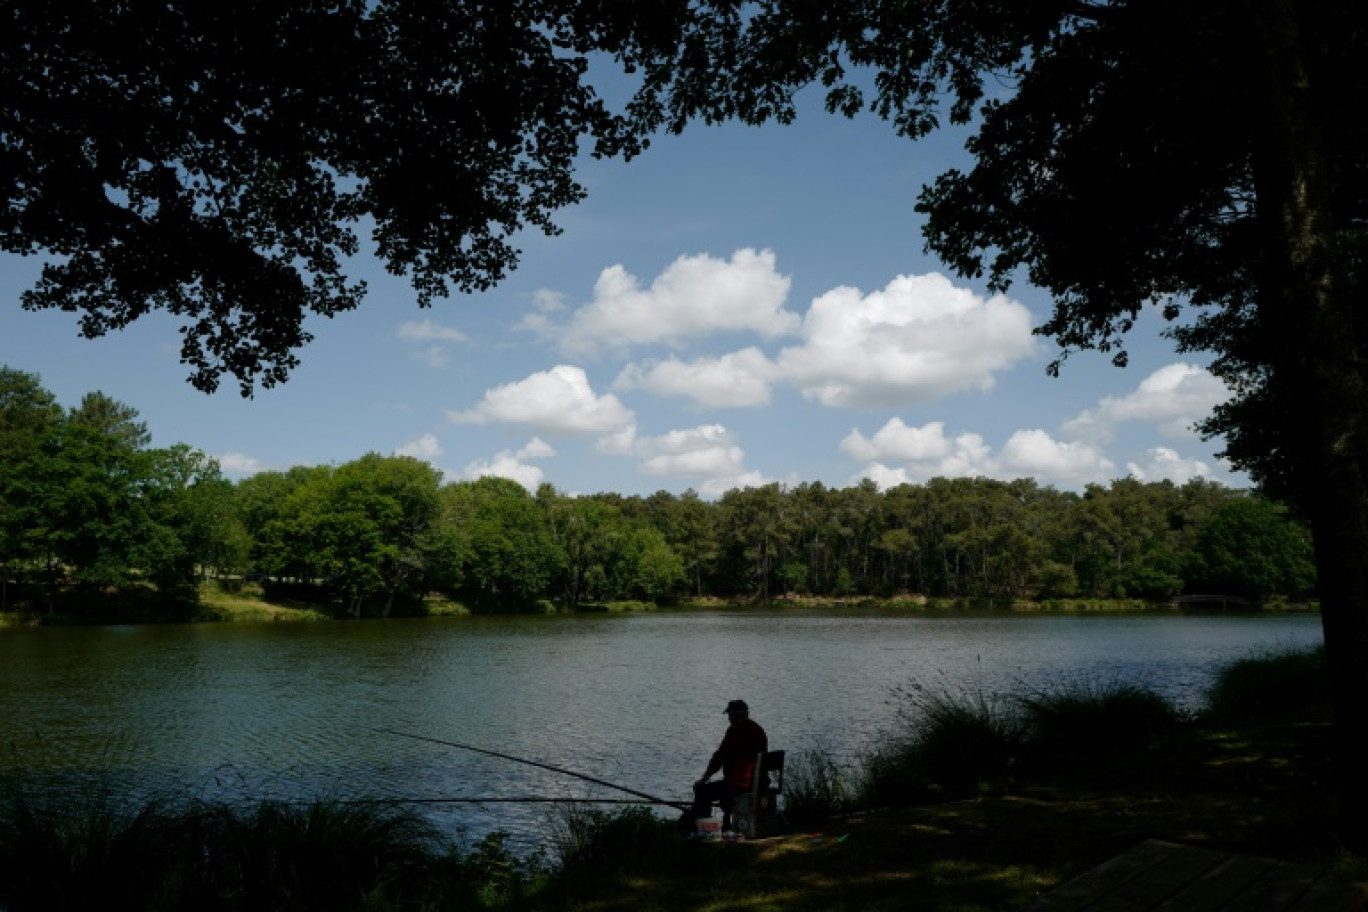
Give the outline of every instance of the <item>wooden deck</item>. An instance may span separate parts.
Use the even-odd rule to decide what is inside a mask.
[[[1149,912],[1154,909],[1175,912],[1352,912],[1365,909],[1364,886],[1347,883],[1317,867],[1152,840],[1141,844],[1041,897],[1028,912]]]

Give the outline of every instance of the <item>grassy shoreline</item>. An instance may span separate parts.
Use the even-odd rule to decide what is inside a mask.
[[[666,600],[662,602],[622,601],[584,603],[572,610],[542,600],[515,614],[609,614],[653,611],[806,609],[938,614],[1108,614],[1192,611],[1201,613],[1223,609],[1209,606],[1180,606],[1170,602],[1153,602],[1136,599],[1108,599],[996,600],[902,595],[889,598],[788,596],[770,599],[702,597]],[[348,618],[344,602],[308,600],[313,593],[292,599],[252,583],[227,585],[222,581],[202,582],[192,598],[170,608],[152,589],[135,598],[128,594],[105,610],[89,614],[60,609],[42,613],[31,609],[0,611],[0,628],[114,623],[217,622],[248,623],[338,620]],[[444,617],[481,613],[468,606],[451,600],[428,598],[419,603],[399,606],[395,616]],[[1317,612],[1318,604],[1279,602],[1256,607],[1241,606],[1231,611]],[[371,618],[377,611],[370,605],[362,617]]]

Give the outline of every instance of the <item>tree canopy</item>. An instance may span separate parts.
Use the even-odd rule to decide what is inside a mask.
[[[360,249],[363,230],[390,271],[410,277],[421,305],[449,292],[487,288],[518,261],[509,238],[527,225],[553,233],[552,212],[584,195],[570,171],[586,137],[594,154],[627,154],[639,147],[624,118],[611,114],[583,79],[588,63],[570,38],[579,4],[522,0],[516,3],[432,3],[415,0],[203,4],[194,0],[121,3],[14,0],[0,7],[0,251],[46,257],[40,281],[22,297],[24,306],[79,313],[82,334],[99,337],[159,308],[182,318],[182,356],[198,389],[213,390],[227,373],[245,392],[284,380],[309,336],[302,324],[308,313],[330,316],[357,306],[365,290],[346,275],[346,260]]]

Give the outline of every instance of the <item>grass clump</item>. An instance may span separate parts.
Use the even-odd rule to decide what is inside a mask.
[[[1224,723],[1240,723],[1293,718],[1323,720],[1330,718],[1330,689],[1323,646],[1305,647],[1283,645],[1256,651],[1220,666],[1207,695],[1206,715],[1213,721]]]
[[[221,814],[221,825],[212,843],[223,877],[221,892],[231,898],[235,906],[246,909],[340,909],[352,907],[365,897],[381,894],[393,899],[413,893],[432,860],[442,854],[442,846],[431,826],[413,813],[392,807],[323,801],[307,804],[265,802],[245,814]]]
[[[933,686],[915,680],[896,692],[905,730],[866,762],[865,789],[869,800],[899,806],[926,794],[946,798],[1009,791],[1014,781],[1029,727],[1014,700],[976,688],[958,692],[944,684]]]
[[[1184,715],[1171,701],[1145,686],[1111,680],[1079,679],[1050,690],[1040,690],[1019,698],[1028,731],[1027,738],[1032,771],[1047,775],[1093,765],[1100,760],[1127,760],[1161,746],[1183,726]]]
[[[386,804],[320,801],[300,804],[264,802],[251,808],[192,802],[176,804],[116,795],[106,788],[60,792],[9,785],[0,797],[0,908],[10,912],[99,909],[103,912],[180,912],[307,912],[379,912],[391,909],[504,909],[518,907],[532,880],[531,868],[514,859],[498,833],[487,837],[469,854],[439,836],[430,824],[415,813]]]
[[[0,907],[13,912],[56,909],[175,909],[176,885],[186,883],[197,862],[184,837],[191,824],[156,803],[131,804],[103,788],[82,792],[33,796],[10,788],[0,795]],[[159,871],[158,877],[147,876],[153,870]]]
[[[606,811],[575,803],[558,806],[552,820],[550,846],[554,856],[553,869],[543,884],[536,908],[575,907],[591,899],[613,896],[629,897],[645,883],[680,880],[703,883],[743,859],[709,851],[713,846],[692,843],[679,832],[678,822],[661,818],[645,807],[631,807]],[[638,908],[629,899],[627,908]]]
[[[792,826],[802,828],[826,822],[834,816],[852,809],[855,796],[850,778],[827,751],[820,747],[790,753],[787,759],[784,774],[784,815]]]
[[[675,852],[679,843],[677,825],[655,815],[649,808],[631,807],[612,810],[600,810],[581,803],[570,803],[557,806],[551,825],[551,849],[561,870],[602,866],[620,869],[636,866],[651,858]]]
[[[979,688],[960,690],[914,682],[896,691],[905,728],[865,755],[851,805],[862,807],[903,807],[953,798],[1012,793],[1020,788],[1023,778],[1052,779],[1086,772],[1090,778],[1162,746],[1185,725],[1186,717],[1171,701],[1143,686],[1112,681],[1077,680],[1019,696],[990,694]]]

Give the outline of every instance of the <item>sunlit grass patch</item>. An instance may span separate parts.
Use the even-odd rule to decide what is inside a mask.
[[[201,613],[206,619],[233,622],[291,621],[300,620],[328,620],[330,615],[314,607],[297,607],[268,602],[259,597],[247,594],[232,594],[215,587],[207,586],[201,588],[200,597]]]

